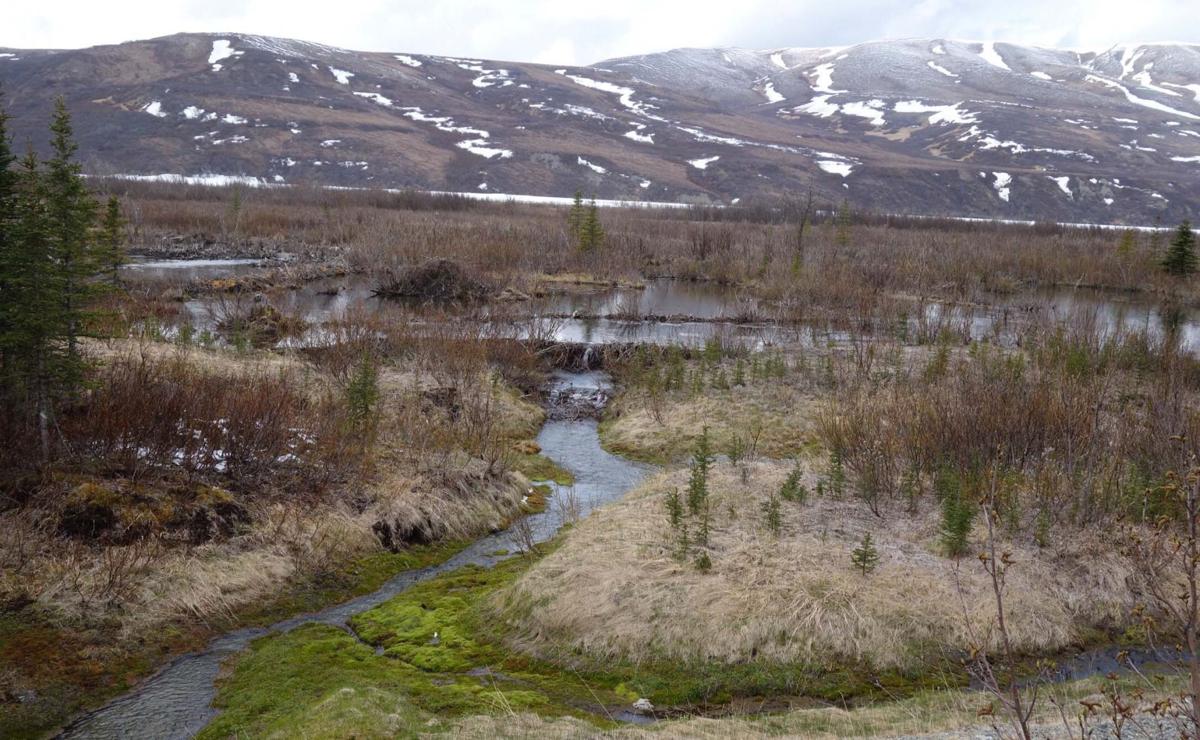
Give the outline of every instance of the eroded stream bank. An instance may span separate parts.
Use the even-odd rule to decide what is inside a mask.
[[[387,601],[414,585],[470,564],[488,568],[512,556],[526,538],[538,543],[548,541],[564,525],[564,511],[569,507],[571,516],[585,516],[594,508],[620,497],[642,479],[648,468],[607,453],[600,447],[596,416],[611,389],[610,377],[599,371],[556,372],[547,389],[552,409],[536,440],[544,455],[571,471],[576,481],[570,488],[551,483],[552,495],[545,511],[526,516],[527,527],[516,527],[481,538],[439,565],[399,574],[374,592],[317,612],[295,616],[267,627],[235,630],[213,640],[205,650],[179,657],[130,692],[69,724],[59,736],[65,738],[126,738],[130,737],[189,738],[201,731],[218,713],[212,705],[222,664],[258,638],[273,633],[285,633],[303,625],[322,624],[347,629],[350,618]]]

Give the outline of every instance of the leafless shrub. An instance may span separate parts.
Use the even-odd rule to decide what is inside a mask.
[[[106,460],[134,478],[149,468],[176,468],[198,475],[223,475],[242,482],[263,481],[285,471],[301,472],[314,483],[344,468],[337,461],[345,450],[341,410],[332,396],[318,392],[316,398],[305,393],[305,382],[289,371],[237,371],[233,373],[208,371],[183,354],[158,359],[133,355],[114,358],[100,369],[94,389],[62,423],[76,453]]]
[[[581,516],[581,508],[575,486],[563,486],[558,489],[552,499],[552,503],[556,518],[562,526],[572,525],[578,522]]]
[[[509,531],[514,545],[519,548],[522,553],[531,555],[537,553],[537,541],[536,532],[531,518],[527,516],[520,516],[510,526]]]

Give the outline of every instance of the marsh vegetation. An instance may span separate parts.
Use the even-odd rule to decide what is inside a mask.
[[[71,376],[30,373],[11,300],[5,304],[5,396],[0,463],[0,735],[40,736],[128,689],[165,714],[141,680],[183,651],[213,657],[209,639],[243,626],[277,625],[228,657],[205,736],[468,735],[894,735],[985,727],[1012,734],[1122,727],[1194,733],[1191,699],[1200,688],[1197,582],[1200,371],[1191,313],[1200,297],[1175,233],[905,220],[850,213],[847,206],[764,203],[714,210],[586,209],[481,202],[411,193],[204,188],[97,180],[86,183],[115,206],[77,230],[79,245],[105,245],[81,280],[80,315],[60,321],[46,345]],[[280,620],[370,593],[386,594],[336,618]],[[1062,676],[1075,656],[1106,653],[1113,676]],[[5,249],[28,237],[28,211],[5,219]],[[37,204],[31,176],[12,202]]]

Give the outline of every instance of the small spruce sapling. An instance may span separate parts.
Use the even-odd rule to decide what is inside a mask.
[[[779,497],[784,500],[797,503],[804,503],[808,495],[808,489],[800,483],[802,472],[798,460],[792,471],[790,471],[779,491]]]
[[[780,500],[778,496],[772,494],[762,505],[766,526],[772,535],[778,536],[781,532],[782,522]]]
[[[941,523],[941,540],[947,554],[951,557],[960,557],[966,553],[973,524],[974,516],[974,509],[965,493],[956,490],[944,496],[942,500]]]
[[[683,506],[679,494],[678,489],[673,489],[666,495],[665,504],[672,529],[678,530],[682,522],[683,514]]]
[[[853,565],[861,571],[863,576],[865,576],[876,568],[880,559],[880,555],[873,543],[870,532],[866,532],[858,547],[853,550],[851,554],[851,560]]]
[[[687,504],[690,515],[698,515],[705,507],[708,495],[708,478],[713,460],[707,425],[705,426],[693,453],[687,495]]]
[[[363,353],[355,367],[347,385],[345,393],[349,418],[354,425],[360,428],[369,427],[374,418],[379,399],[378,371],[374,361],[369,354]]]
[[[846,475],[842,458],[841,452],[835,449],[831,451],[829,459],[829,489],[834,496],[838,497],[842,496],[845,490],[846,482]]]

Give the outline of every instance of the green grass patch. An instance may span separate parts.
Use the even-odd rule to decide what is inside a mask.
[[[416,585],[388,602],[354,617],[350,625],[361,641],[338,629],[311,627],[261,640],[235,662],[233,673],[221,686],[217,704],[226,711],[204,736],[319,734],[311,708],[326,703],[394,707],[397,724],[385,732],[399,735],[420,731],[431,718],[450,719],[471,715],[529,711],[548,717],[571,715],[586,718],[601,728],[613,726],[604,714],[626,707],[639,697],[647,697],[658,706],[702,712],[737,698],[806,696],[847,704],[912,695],[926,689],[965,685],[965,673],[945,666],[922,673],[879,673],[863,665],[833,668],[754,662],[742,664],[604,661],[568,651],[536,658],[506,646],[507,623],[494,614],[494,595],[521,575],[536,559],[517,556],[490,569],[469,566]],[[351,727],[350,734],[375,732],[376,716]],[[542,547],[543,552],[553,551],[555,542]]]
[[[550,481],[565,486],[573,485],[575,481],[572,473],[546,456],[539,453],[514,453],[510,464],[516,470],[524,475],[532,481]]]

